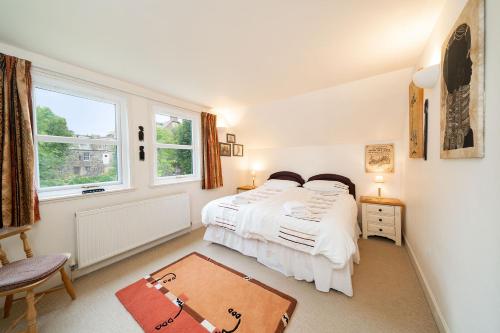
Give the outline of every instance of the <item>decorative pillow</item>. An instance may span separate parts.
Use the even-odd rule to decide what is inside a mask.
[[[349,193],[349,187],[346,185],[342,183],[337,181],[319,180],[312,180],[314,181],[309,181],[304,184],[303,187],[309,189],[309,190],[325,192],[338,192]]]
[[[300,183],[294,181],[277,179],[270,179],[265,182],[262,186],[264,186],[268,188],[275,189],[283,190],[291,188],[300,186]]]

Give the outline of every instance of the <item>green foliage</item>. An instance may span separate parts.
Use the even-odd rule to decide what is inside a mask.
[[[161,177],[168,176],[192,174],[192,150],[188,149],[176,149],[160,148],[158,149],[157,168],[157,175]],[[157,141],[160,143],[169,144],[188,145],[192,145],[192,128],[191,121],[185,120],[181,120],[179,124],[172,124],[166,128],[160,123],[156,123]]]
[[[42,135],[63,136],[70,137],[74,137],[74,132],[68,129],[66,119],[55,114],[47,107],[37,107],[36,111],[37,127],[38,134]]]
[[[179,123],[172,123],[166,127],[161,123],[156,123],[157,142],[167,144],[191,145],[192,135],[192,130],[191,121],[187,120],[179,120]]]

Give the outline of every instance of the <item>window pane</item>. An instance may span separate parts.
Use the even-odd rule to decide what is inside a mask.
[[[34,95],[35,93],[37,129],[37,134],[70,137],[97,138],[116,138],[116,133],[115,115],[116,109],[115,104],[98,101],[43,89],[39,88],[35,88]]]
[[[188,120],[166,115],[156,114],[155,116],[157,139],[157,143],[169,144],[188,145],[192,145],[192,122]]]
[[[55,143],[49,142],[38,142],[40,188],[56,186],[73,185],[118,181],[117,162],[117,147],[113,145],[81,144]]]
[[[193,167],[192,150],[188,149],[169,149],[159,148],[157,151],[157,176],[162,177],[184,175],[189,175],[193,174]]]

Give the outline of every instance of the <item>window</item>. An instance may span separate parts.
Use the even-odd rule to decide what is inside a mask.
[[[42,197],[63,191],[58,195],[81,193],[82,187],[98,186],[103,187],[112,187],[128,185],[127,163],[122,135],[126,130],[121,131],[125,123],[125,116],[122,107],[124,103],[121,99],[114,96],[110,96],[100,90],[83,86],[78,86],[60,79],[35,78],[33,94],[34,98],[35,122],[35,140],[37,156],[37,186]]]
[[[153,107],[154,129],[154,184],[171,183],[193,180],[199,180],[198,151],[199,121],[195,114],[191,114],[185,111],[164,107]]]

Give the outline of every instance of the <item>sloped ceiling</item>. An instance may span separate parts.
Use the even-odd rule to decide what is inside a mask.
[[[134,83],[211,107],[243,107],[284,98],[358,79],[407,67],[415,63],[432,29],[445,0],[251,0],[140,0],[83,0],[79,1],[57,0],[0,0],[0,41]]]

